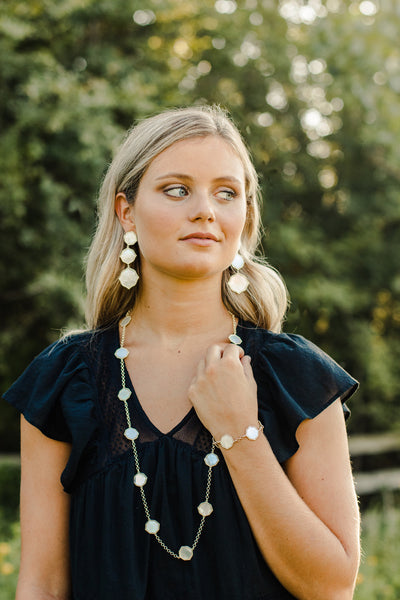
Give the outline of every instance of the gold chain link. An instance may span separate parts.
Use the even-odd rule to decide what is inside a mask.
[[[156,532],[154,536],[157,541],[164,550],[174,558],[181,560],[181,557],[168,546]],[[191,547],[192,551],[197,547],[203,529],[206,516],[202,515],[198,529]],[[205,502],[209,502],[212,478],[212,466],[208,467],[206,490],[205,497]],[[145,493],[143,486],[140,486],[140,492],[143,506],[146,518],[150,520],[151,518]],[[131,440],[135,466],[136,470],[136,474],[140,473],[140,465],[135,440]],[[121,380],[122,388],[126,388],[126,367],[124,358],[120,358]],[[129,411],[128,400],[123,400],[128,429],[132,427]],[[127,324],[126,321],[122,328],[120,347],[124,348],[126,328]],[[233,333],[236,334],[236,320],[233,314],[231,314],[233,322]],[[215,441],[213,440],[210,453],[213,453],[216,445]],[[125,316],[129,316],[129,311]]]

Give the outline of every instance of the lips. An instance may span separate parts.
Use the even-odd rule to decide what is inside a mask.
[[[200,239],[218,241],[218,238],[214,235],[210,233],[199,232],[195,232],[187,235],[180,239],[183,239],[181,240],[194,239]]]

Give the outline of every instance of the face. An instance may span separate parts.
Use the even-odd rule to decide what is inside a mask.
[[[178,141],[162,152],[153,160],[141,180],[136,198],[130,214],[137,235],[141,258],[141,268],[143,276],[158,272],[181,280],[191,280],[214,276],[220,278],[223,270],[229,266],[240,245],[240,239],[246,218],[245,176],[241,160],[228,143],[216,135]]]

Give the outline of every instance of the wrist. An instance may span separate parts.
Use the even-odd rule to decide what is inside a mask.
[[[243,435],[236,437],[236,438],[228,433],[224,433],[217,441],[213,436],[213,442],[216,447],[226,450],[228,450],[233,447],[234,444],[242,440],[246,439],[250,441],[256,441],[258,438],[264,427],[262,423],[258,420],[257,424],[251,424],[247,426]]]

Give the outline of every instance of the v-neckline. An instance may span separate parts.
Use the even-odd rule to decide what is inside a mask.
[[[184,426],[195,413],[194,407],[191,407],[187,413],[183,417],[170,431],[166,432],[161,431],[151,420],[144,409],[137,394],[128,369],[125,362],[125,370],[126,386],[131,390],[132,394],[133,402],[136,406],[135,407],[141,414],[148,425],[158,437],[172,436]],[[119,325],[117,323],[115,337],[115,349],[112,349],[113,354],[117,348],[120,347],[120,342]],[[133,423],[134,419],[132,419]]]
[[[127,384],[132,393],[133,402],[136,406],[136,409],[139,411],[151,430],[159,437],[164,437],[166,436],[171,437],[185,425],[195,413],[194,407],[191,407],[190,409],[177,424],[172,427],[170,431],[166,432],[161,431],[151,420],[142,406],[139,398],[137,394],[127,367],[125,362],[126,385]],[[239,317],[237,327],[241,329],[241,335],[243,343],[241,345],[246,354],[246,346],[247,336],[242,336],[245,331],[245,327],[243,327],[243,323]],[[119,322],[115,329],[115,346],[112,350],[113,356],[115,351],[120,345]]]

